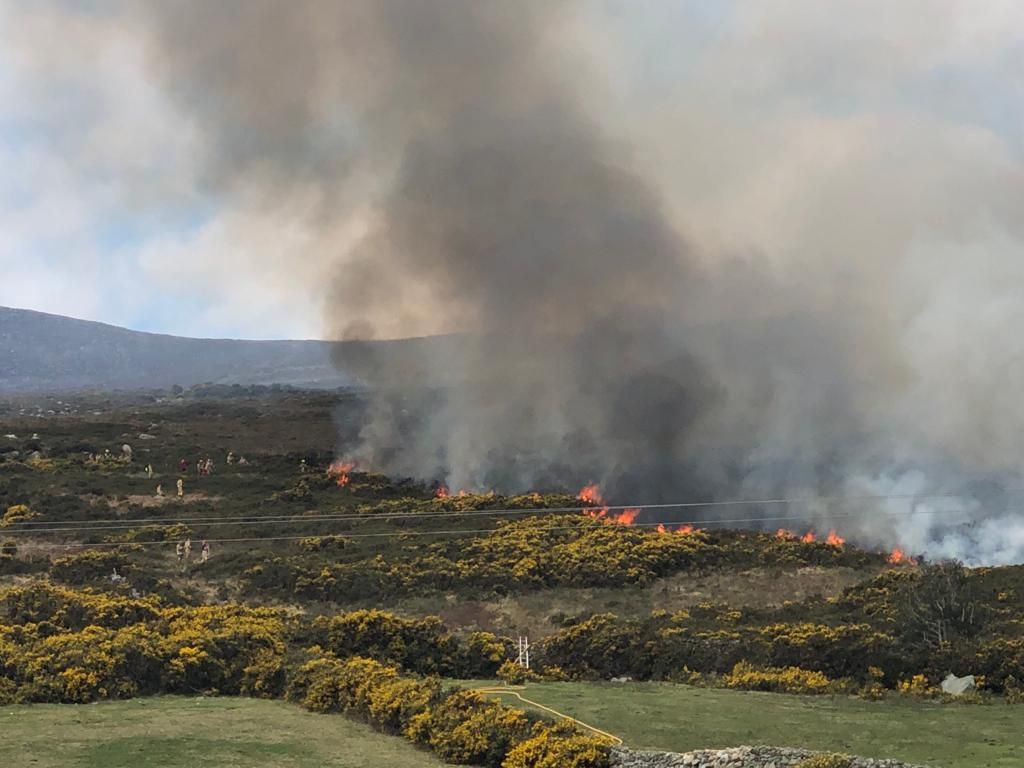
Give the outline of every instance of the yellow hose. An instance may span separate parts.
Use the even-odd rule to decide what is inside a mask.
[[[621,738],[583,722],[573,717],[566,715],[539,703],[523,697],[518,691],[525,690],[525,686],[503,686],[499,687],[487,687],[474,689],[477,693],[496,695],[513,695],[522,702],[560,718],[568,720],[619,745],[624,742]]]

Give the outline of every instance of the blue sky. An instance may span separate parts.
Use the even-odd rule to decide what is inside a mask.
[[[778,265],[802,264],[828,249],[855,260],[827,231],[827,221],[850,222],[879,258],[900,259],[923,241],[991,236],[1000,249],[1019,240],[1010,213],[1012,196],[1021,191],[1024,112],[1024,13],[1019,2],[939,0],[820,2],[816,0],[744,2],[595,0],[582,6],[580,34],[573,39],[593,64],[591,114],[615,136],[634,145],[638,167],[656,181],[681,230],[708,250],[753,252]],[[0,25],[9,30],[0,65],[0,303],[93,319],[139,329],[201,336],[312,337],[323,335],[324,286],[344,270],[346,244],[355,245],[373,200],[357,201],[334,222],[329,245],[286,205],[271,213],[243,199],[209,192],[202,183],[205,140],[188,114],[149,73],[144,38],[119,6],[0,0]],[[855,212],[837,217],[821,200]]]

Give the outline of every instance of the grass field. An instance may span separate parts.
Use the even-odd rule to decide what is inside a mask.
[[[234,698],[189,698],[167,697],[82,705],[41,705],[0,707],[0,765],[39,768],[157,768],[200,765],[204,768],[247,768],[258,765],[286,768],[358,768],[362,767],[413,768],[443,764],[397,737],[383,735],[343,717],[315,715],[283,702]]]
[[[748,744],[773,744],[842,751],[874,757],[893,757],[943,768],[1009,768],[1021,765],[1024,740],[1020,726],[1021,708],[1006,706],[951,706],[908,701],[873,702],[701,689],[665,684],[530,683],[524,696],[621,736],[629,747],[680,750]],[[233,698],[194,698],[167,697],[83,705],[41,705],[0,707],[0,765],[42,768],[158,768],[197,764],[209,768],[240,768],[258,764],[292,768],[409,768],[442,764],[399,738],[380,734],[340,716],[318,716],[282,702]]]
[[[867,701],[849,698],[811,697],[696,688],[660,683],[530,683],[522,694],[530,699],[621,737],[629,747],[678,751],[749,744],[765,744],[837,751],[872,757],[889,757],[945,768],[1016,768],[1024,764],[1024,707],[1004,705],[945,705],[909,700]],[[511,704],[520,704],[513,697],[504,697]]]

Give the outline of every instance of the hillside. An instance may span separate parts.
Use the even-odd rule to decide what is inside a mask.
[[[0,392],[55,391],[102,388],[164,388],[176,384],[184,386],[206,382],[252,384],[277,383],[336,388],[350,381],[331,364],[331,344],[315,341],[246,341],[219,339],[196,339],[138,332],[109,325],[31,311],[0,307]]]
[[[134,331],[101,323],[0,306],[0,393],[51,392],[109,389],[165,389],[177,384],[184,387],[205,383],[258,385],[281,384],[313,388],[338,388],[355,384],[354,367],[367,364],[367,355],[374,355],[374,360],[394,364],[420,354],[436,354],[438,346],[446,344],[444,338],[364,342],[289,341],[283,340],[260,341],[188,338]]]
[[[1024,647],[1020,618],[1024,604],[1024,566],[966,569],[956,564],[899,560],[835,536],[811,538],[713,524],[663,526],[654,507],[619,515],[565,486],[517,496],[457,492],[362,470],[336,454],[365,405],[365,393],[256,388],[219,401],[198,388],[175,398],[146,398],[127,393],[19,397],[0,408],[0,702],[12,718],[26,712],[19,704],[81,703],[131,697],[147,708],[155,695],[281,698],[314,712],[345,714],[451,763],[507,768],[628,768],[645,763],[615,761],[604,738],[539,723],[511,697],[447,687],[441,680],[527,682],[530,701],[573,715],[622,739],[627,747],[706,748],[754,744],[832,749],[946,765],[1002,766],[1019,747],[1012,705],[1024,701]],[[116,760],[140,748],[143,719],[91,753]],[[976,675],[977,691],[947,702],[938,687],[948,673]],[[148,746],[154,759],[192,748],[172,728]],[[261,745],[210,738],[210,764]],[[523,635],[530,637],[531,677],[513,662]],[[279,763],[302,766],[304,757],[282,744]],[[555,757],[543,764],[514,758],[539,750]],[[373,735],[352,731],[352,739],[375,750]],[[949,746],[950,719],[967,725]],[[196,471],[202,457],[214,457],[214,473]],[[117,459],[126,440],[135,447],[130,458]],[[363,765],[401,765],[397,756]],[[35,751],[27,728],[15,736]],[[575,749],[585,760],[562,759]]]

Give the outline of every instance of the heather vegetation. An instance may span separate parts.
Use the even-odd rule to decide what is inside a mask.
[[[0,432],[14,435],[0,451],[0,702],[79,703],[157,694],[213,694],[289,700],[317,713],[338,713],[402,738],[448,762],[498,766],[600,766],[606,763],[609,744],[578,729],[470,692],[448,689],[445,678],[512,681],[668,681],[707,689],[942,702],[937,684],[949,673],[976,675],[979,690],[960,701],[1014,703],[1024,698],[1024,568],[966,569],[955,563],[889,563],[889,553],[865,550],[834,536],[820,540],[702,524],[657,528],[643,513],[632,526],[580,503],[574,493],[458,493],[333,462],[338,428],[344,441],[358,423],[359,398],[288,392],[257,392],[214,401],[203,391],[117,403],[106,400],[50,417],[8,405]],[[726,583],[747,584],[748,600],[713,593],[693,600],[684,585]],[[513,662],[520,633],[533,638],[529,674]],[[753,594],[770,579],[791,584],[789,592]],[[213,474],[196,474],[194,461],[216,456]],[[125,442],[135,447],[130,461],[118,455]],[[824,592],[799,588],[811,583],[832,585]],[[201,541],[212,544],[210,557],[199,558]],[[513,619],[494,620],[497,604]],[[186,538],[194,547],[190,556],[179,551]]]

